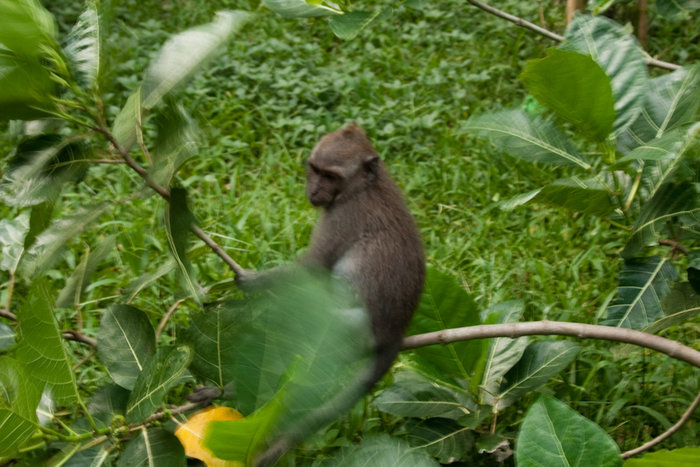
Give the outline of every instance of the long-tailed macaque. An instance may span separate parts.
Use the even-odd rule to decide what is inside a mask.
[[[348,409],[371,388],[391,366],[400,349],[403,335],[419,302],[425,278],[425,261],[422,243],[414,221],[405,204],[400,190],[392,180],[362,128],[352,122],[347,126],[323,136],[313,150],[307,162],[307,179],[306,194],[312,204],[321,209],[321,215],[313,233],[308,251],[298,259],[298,263],[308,268],[323,269],[345,278],[363,303],[369,315],[375,343],[375,356],[373,366],[356,386],[348,390],[335,407],[330,407],[327,414],[312,414],[310,425],[315,430],[332,420],[323,419]],[[274,279],[275,269],[259,273],[245,269],[238,274],[238,283],[245,289]],[[263,454],[261,462],[266,465],[301,439],[286,440]]]

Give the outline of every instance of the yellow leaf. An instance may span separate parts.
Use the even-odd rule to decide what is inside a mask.
[[[179,427],[175,432],[175,436],[179,439],[185,450],[185,454],[189,457],[196,458],[202,461],[209,467],[243,467],[242,463],[235,461],[228,461],[217,458],[208,450],[203,445],[203,438],[206,427],[210,421],[221,420],[237,420],[243,418],[242,414],[236,410],[228,407],[219,407],[211,406],[197,412],[189,418],[187,422]]]

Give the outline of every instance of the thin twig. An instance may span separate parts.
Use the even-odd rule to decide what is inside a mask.
[[[623,459],[631,457],[645,451],[658,444],[672,435],[682,427],[682,425],[686,423],[700,404],[700,392],[698,394],[693,402],[686,410],[677,423],[660,435],[644,444],[636,448],[623,453],[621,455]]]
[[[80,332],[75,330],[64,330],[62,334],[65,339],[71,340],[84,343],[94,348],[97,348],[97,343],[96,339],[86,336]]]
[[[444,330],[406,337],[403,342],[403,349],[411,349],[428,345],[439,344],[447,344],[460,341],[496,337],[508,337],[513,338],[530,335],[561,335],[606,340],[629,343],[659,351],[673,358],[683,361],[700,368],[700,352],[675,341],[651,334],[630,329],[607,326],[578,323],[549,321],[539,321],[535,322],[526,322],[471,326]]]
[[[560,35],[513,15],[476,0],[466,0],[471,4],[476,7],[488,12],[496,16],[511,22],[517,25],[533,31],[541,35],[557,41],[563,41],[564,37]],[[653,66],[673,71],[677,70],[681,68],[679,65],[652,58],[647,55],[645,58],[645,63],[649,66]]]
[[[15,314],[4,308],[0,308],[0,317],[5,318],[11,321],[17,321],[17,318]]]
[[[183,298],[176,301],[170,308],[162,318],[159,324],[155,333],[156,339],[160,336],[166,324],[170,317],[173,313],[179,306],[181,304],[187,299]]]

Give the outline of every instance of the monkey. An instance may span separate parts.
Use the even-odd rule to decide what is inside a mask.
[[[372,366],[355,387],[348,390],[348,394],[335,397],[341,401],[312,416],[309,425],[318,429],[342,411],[349,410],[360,398],[367,394],[391,367],[400,349],[403,336],[421,297],[425,279],[425,259],[422,242],[417,226],[404,201],[402,193],[390,176],[386,167],[361,127],[353,122],[346,126],[323,136],[313,149],[306,162],[306,195],[311,204],[321,210],[319,219],[312,233],[308,250],[296,262],[306,268],[327,271],[346,280],[367,310],[374,340],[374,357]],[[236,280],[242,289],[255,289],[273,281],[280,268],[258,272],[245,269],[238,272]],[[302,439],[282,441],[264,453],[258,465],[270,463]]]

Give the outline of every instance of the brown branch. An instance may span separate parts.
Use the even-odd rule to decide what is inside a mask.
[[[700,392],[698,394],[693,402],[686,410],[676,424],[675,424],[659,436],[636,448],[625,452],[621,454],[622,458],[625,459],[641,453],[658,444],[672,435],[682,427],[682,425],[686,423],[700,404]]]
[[[546,29],[538,26],[521,18],[508,13],[476,0],[466,0],[472,5],[496,16],[511,22],[517,25],[533,31],[541,35],[559,42],[563,40],[564,37]],[[653,66],[672,71],[682,68],[679,65],[655,59],[645,55],[645,63],[649,66]]]
[[[5,318],[11,321],[17,321],[17,318],[15,314],[4,308],[0,308],[0,317]]]
[[[187,299],[183,298],[176,301],[170,308],[163,317],[160,322],[155,333],[156,339],[159,337],[173,312]]]
[[[152,189],[168,202],[170,199],[170,191],[166,188],[159,185],[151,178],[147,170],[142,167],[130,156],[128,152],[116,139],[108,128],[95,125],[94,130],[104,135],[130,168],[131,168],[145,181],[146,185]],[[198,226],[192,222],[189,229],[199,238],[216,254],[233,270],[236,275],[239,275],[244,269],[234,260],[208,235]]]
[[[659,351],[671,357],[688,363],[700,368],[700,352],[675,341],[644,332],[623,328],[579,323],[548,321],[539,321],[486,325],[482,325],[450,329],[405,337],[402,349],[411,349],[434,344],[446,344],[466,340],[499,337],[508,337],[513,338],[530,335],[559,335],[606,340],[629,343]]]
[[[86,336],[80,332],[75,330],[64,330],[62,334],[65,339],[71,340],[84,343],[94,348],[97,348],[97,343],[96,339]]]

